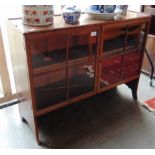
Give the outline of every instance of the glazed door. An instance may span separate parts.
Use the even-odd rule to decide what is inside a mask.
[[[110,86],[111,87],[117,85],[116,83],[118,83],[125,80],[130,80],[139,77],[143,55],[145,42],[146,35],[147,23],[141,23],[137,24],[127,24],[123,26],[121,26],[117,28],[108,28],[107,26],[107,29],[103,27],[102,42],[102,47],[100,51],[100,55],[99,82],[99,91],[105,89]]]
[[[33,77],[32,76],[33,86],[33,92],[35,97],[36,109],[39,110],[44,109],[42,108],[47,108],[56,104],[64,102],[67,100],[67,53],[67,34],[63,32],[59,31],[59,32],[46,33],[42,33],[34,35],[31,36],[29,45],[31,52],[31,58]]]
[[[127,25],[127,36],[125,49],[123,57],[123,61],[122,70],[121,80],[124,80],[133,77],[139,76],[141,69],[143,55],[146,35],[146,31],[147,25],[146,23],[139,23],[141,24],[131,25]]]
[[[116,83],[120,80],[121,76],[121,70],[123,58],[123,56],[122,56],[125,49],[126,31],[126,26],[121,26],[123,27],[113,28],[104,28],[103,26],[102,41],[102,47],[100,53],[100,59],[99,82],[99,90]]]
[[[96,81],[96,59],[98,47],[97,40],[98,34],[97,30],[94,30],[90,31],[80,32],[76,34],[71,34],[69,42],[70,46],[68,54],[68,98],[71,99],[79,96],[88,94],[93,93],[95,93]]]
[[[32,76],[34,88],[33,89],[37,110],[39,110],[61,103],[69,102],[69,100],[80,97],[81,96],[85,97],[96,93],[96,62],[98,47],[98,31],[95,29],[91,30],[87,30],[82,32],[78,29],[77,31],[71,31],[71,33],[65,31],[53,32],[49,34],[44,34],[31,36],[29,46],[31,51],[31,55],[32,59],[31,58],[33,77]]]

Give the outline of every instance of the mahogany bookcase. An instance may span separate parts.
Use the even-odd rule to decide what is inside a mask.
[[[27,122],[34,133],[38,144],[41,144],[41,140],[39,134],[37,118],[71,104],[107,90],[122,84],[126,84],[132,91],[133,98],[137,100],[137,90],[142,64],[145,46],[150,21],[151,17],[143,13],[132,12],[128,11],[126,17],[122,20],[112,20],[108,21],[91,19],[90,17],[85,14],[81,15],[79,23],[72,25],[66,24],[61,16],[55,16],[53,24],[48,26],[40,27],[27,26],[23,24],[21,19],[9,19],[7,22],[7,27],[15,80],[18,98],[21,102],[19,104],[19,109],[22,120]]]

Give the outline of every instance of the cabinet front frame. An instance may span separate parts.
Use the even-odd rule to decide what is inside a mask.
[[[56,31],[43,32],[33,33],[26,35],[25,34],[26,48],[28,60],[28,63],[30,75],[31,91],[32,99],[32,103],[35,115],[38,116],[45,114],[45,113],[53,111],[63,107],[74,102],[76,102],[89,97],[96,94],[97,85],[98,67],[99,50],[100,44],[99,45],[100,35],[100,27],[95,25],[96,26],[88,26],[71,29],[55,30]],[[67,43],[66,52],[68,56],[68,51],[70,47],[69,38],[71,38],[72,35],[78,35],[87,33],[91,33],[92,32],[97,32],[96,41],[97,46],[96,44],[97,49],[96,49],[95,68],[94,85],[94,89],[91,91],[85,94],[69,99],[66,100],[66,101],[58,103],[54,105],[51,105],[42,109],[37,110],[36,105],[37,104],[36,102],[34,90],[34,76],[36,76],[40,74],[44,74],[45,73],[40,73],[36,71],[35,73],[32,67],[32,62],[31,41],[33,41],[35,39],[41,39],[48,38],[52,35],[53,37],[53,33],[63,33],[67,38]],[[66,67],[66,73],[67,71],[66,78],[68,78],[68,67]],[[66,65],[68,65],[68,59],[66,62]],[[68,88],[68,83],[67,86]],[[45,72],[46,74],[46,71]]]

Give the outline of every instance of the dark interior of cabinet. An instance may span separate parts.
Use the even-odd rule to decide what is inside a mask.
[[[120,50],[118,51],[123,51],[123,49],[125,46],[125,37],[123,36],[118,36],[120,37],[113,38],[109,40],[105,40],[104,43],[104,48],[103,50],[105,54],[117,51]],[[129,50],[127,51],[137,48],[141,48],[142,46],[143,36],[141,35],[130,35],[127,37],[126,46],[126,50]]]
[[[124,33],[120,35],[119,33],[120,29],[114,31],[118,31],[118,33],[116,32],[114,32],[115,35],[115,33],[118,35],[110,38],[111,39],[106,39],[106,36],[105,38],[103,47],[103,51],[105,54],[113,52],[118,51],[118,50],[123,51],[125,47],[125,50],[131,50],[136,48],[140,48],[142,47],[144,34],[143,34],[141,29],[140,26],[142,25],[135,25],[137,26],[133,26],[126,28],[126,30],[124,28],[124,31],[126,31],[128,30],[127,35],[127,40],[126,38],[126,34]],[[122,28],[121,30],[123,30]]]
[[[138,45],[139,39],[137,35],[136,36],[134,35],[130,35],[127,37],[126,46],[127,46],[126,49],[128,49],[128,50],[136,48]]]
[[[130,34],[127,38],[126,49],[126,51],[129,51],[135,49],[141,50],[143,45],[143,40],[144,42],[143,38],[144,40],[144,36],[141,32],[141,34],[131,35]]]
[[[35,92],[36,100],[37,110],[39,110],[43,108],[47,108],[47,107],[61,102],[66,101],[67,97],[67,93],[66,80],[62,80],[51,84],[46,85],[41,87],[35,88]],[[94,88],[94,78],[91,77],[86,74],[81,74],[83,75],[75,76],[73,77],[68,79],[69,83],[68,84],[68,97],[71,98],[82,95],[83,94],[87,93],[93,90]]]
[[[104,52],[109,52],[114,50],[121,49],[122,50],[124,46],[125,42],[125,37],[126,36],[123,35],[110,39],[104,41],[104,47],[103,45],[104,49],[103,48]]]

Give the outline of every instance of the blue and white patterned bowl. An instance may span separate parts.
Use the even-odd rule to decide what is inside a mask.
[[[103,13],[114,13],[116,8],[116,5],[91,5],[89,6],[88,6],[87,10],[91,11],[89,12]]]
[[[79,20],[81,14],[81,10],[75,6],[67,6],[62,10],[62,14],[64,19],[66,23],[71,24],[76,24]]]

